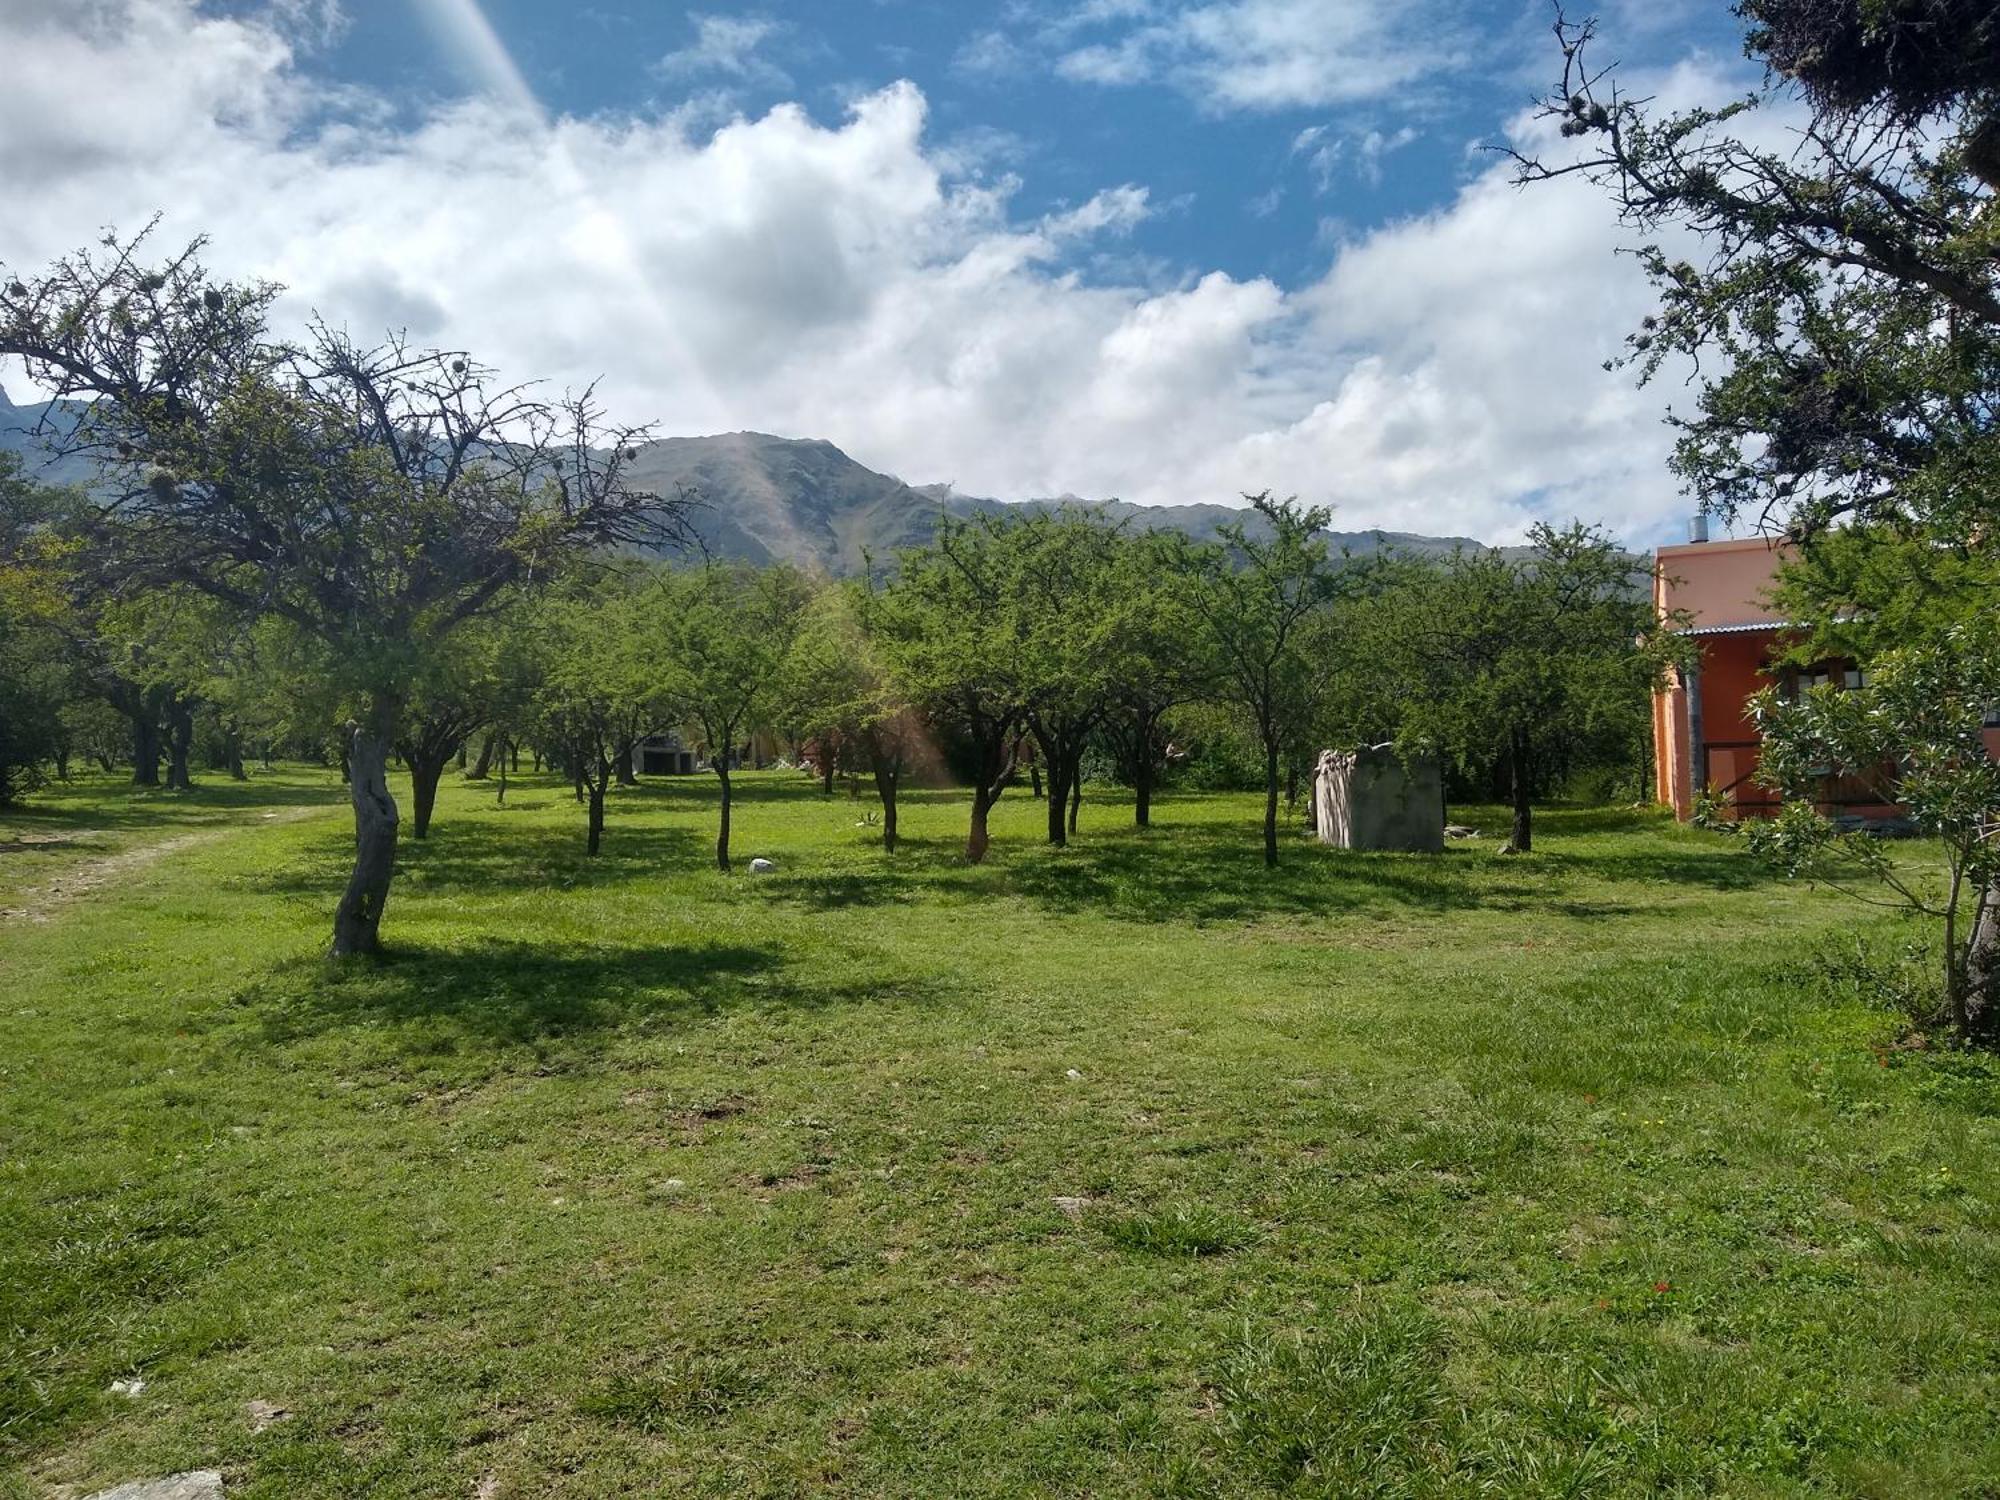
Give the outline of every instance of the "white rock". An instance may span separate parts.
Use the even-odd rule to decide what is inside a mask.
[[[1084,1075],[1077,1069],[1073,1067],[1066,1070],[1066,1077],[1071,1080],[1081,1080]]]
[[[131,1398],[136,1398],[144,1391],[146,1384],[144,1378],[135,1376],[127,1379],[114,1379],[110,1384],[109,1391]]]
[[[92,1496],[88,1500],[224,1500],[223,1480],[218,1470],[189,1471],[154,1479],[132,1481]]]
[[[749,866],[750,872],[754,874],[767,874],[776,872],[777,867],[774,862],[766,858],[758,857],[751,860]]]
[[[246,1403],[245,1412],[251,1423],[253,1432],[261,1432],[278,1423],[289,1419],[291,1412],[285,1407],[260,1399],[254,1399]]]
[[[1065,1216],[1072,1220],[1080,1220],[1092,1201],[1087,1196],[1054,1196],[1051,1201]]]

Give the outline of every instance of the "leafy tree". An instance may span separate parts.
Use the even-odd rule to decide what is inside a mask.
[[[1169,754],[1172,718],[1179,710],[1214,693],[1218,668],[1208,633],[1190,597],[1188,572],[1181,564],[1185,546],[1176,534],[1149,532],[1125,538],[1116,558],[1108,633],[1108,701],[1101,728],[1121,773],[1134,789],[1134,822],[1139,828],[1149,827],[1153,795]]]
[[[898,838],[898,797],[902,782],[929,750],[930,734],[920,715],[901,698],[863,623],[866,595],[854,588],[823,588],[807,609],[787,671],[789,700],[802,731],[823,746],[835,743],[872,777],[880,804],[884,851],[894,854]],[[829,768],[832,756],[823,748]]]
[[[1496,551],[1458,553],[1447,559],[1399,558],[1379,564],[1371,600],[1353,613],[1365,623],[1353,657],[1366,664],[1374,701],[1361,711],[1411,749],[1437,750],[1465,771],[1504,775],[1514,812],[1509,850],[1532,849],[1532,803],[1592,741],[1631,745],[1645,724],[1651,688],[1681,648],[1668,623],[1655,618],[1644,584],[1646,564],[1597,531],[1579,524],[1560,529],[1543,524],[1533,528],[1531,555],[1514,559]]]
[[[980,863],[990,848],[988,818],[1017,767],[1034,674],[1012,591],[1016,578],[1005,517],[982,517],[964,521],[942,517],[932,546],[901,553],[896,577],[869,590],[863,620],[886,668],[895,693],[936,726],[963,739],[972,757],[973,800],[966,849],[967,862]]]
[[[1116,662],[1112,646],[1119,617],[1115,588],[1121,580],[1118,562],[1125,540],[1120,533],[1087,513],[1060,511],[1016,517],[997,537],[996,558],[1010,576],[1003,603],[1016,614],[1015,633],[1022,644],[1024,717],[1047,772],[1047,842],[1061,847],[1074,831],[1084,757],[1109,710]]]
[[[63,752],[63,706],[73,690],[58,628],[66,613],[62,538],[57,526],[66,497],[21,477],[17,458],[0,453],[0,808],[11,807],[39,779],[43,765]]]
[[[1190,552],[1188,603],[1205,626],[1216,656],[1221,692],[1239,707],[1254,725],[1264,759],[1265,780],[1264,855],[1268,867],[1278,865],[1278,810],[1281,754],[1298,727],[1309,720],[1320,689],[1314,678],[1329,667],[1308,652],[1306,624],[1335,598],[1338,584],[1321,532],[1330,516],[1324,508],[1305,509],[1265,493],[1246,498],[1269,525],[1269,536],[1255,536],[1241,523],[1220,527],[1221,544]]]
[[[1769,688],[1753,702],[1763,744],[1758,779],[1788,798],[1775,819],[1749,826],[1751,847],[1796,874],[1811,876],[1870,901],[1897,907],[1935,923],[1942,956],[1942,1013],[1962,1038],[1991,1026],[1995,1008],[1994,890],[2000,883],[2000,846],[1991,819],[2000,802],[2000,769],[1985,743],[1985,725],[2000,703],[2000,631],[1989,618],[1981,627],[1957,626],[1936,639],[1875,654],[1866,682],[1856,689],[1817,686],[1788,701]],[[1934,880],[1919,879],[1878,837],[1841,831],[1814,810],[1815,793],[1828,773],[1862,780],[1884,803],[1901,802],[1919,828],[1929,835],[1940,867]]]
[[[1543,109],[1577,145],[1572,155],[1520,161],[1524,181],[1580,174],[1605,187],[1628,224],[1656,239],[1641,255],[1661,303],[1631,339],[1631,356],[1649,378],[1671,357],[1699,359],[1698,407],[1680,426],[1674,465],[1706,508],[1781,524],[1815,552],[1838,517],[1887,528],[1939,554],[1980,559],[1958,577],[1963,589],[1931,595],[1917,636],[1876,638],[1879,650],[1934,650],[1940,612],[1973,626],[2000,604],[1992,585],[2000,462],[2000,220],[1992,209],[2000,178],[2000,26],[1985,0],[1742,0],[1746,52],[1766,66],[1764,86],[1745,98],[1670,114],[1619,89],[1616,73],[1589,62],[1594,25],[1557,20],[1564,78]],[[1756,112],[1778,103],[1807,113],[1804,130],[1761,144],[1753,133]],[[2000,926],[1980,927],[1978,972],[2000,969]],[[1811,720],[1778,716],[1773,732],[1812,734]],[[1667,233],[1699,247],[1692,257],[1668,252]]]
[[[716,859],[719,870],[729,871],[733,790],[731,761],[737,745],[776,716],[785,672],[812,588],[796,569],[781,565],[761,569],[713,563],[701,568],[661,573],[651,607],[656,618],[651,637],[660,644],[666,692],[720,781],[721,793]]]
[[[214,282],[200,264],[201,241],[153,266],[142,263],[145,235],[76,252],[35,277],[0,276],[0,353],[21,359],[41,386],[88,405],[62,447],[96,457],[119,492],[103,542],[108,573],[136,583],[193,587],[249,615],[279,615],[319,640],[357,710],[347,749],[357,839],[352,873],[334,916],[334,954],[374,953],[394,869],[399,816],[386,764],[429,653],[517,586],[540,580],[581,549],[662,538],[682,512],[625,482],[639,430],[606,425],[590,393],[549,403],[518,387],[495,389],[489,372],[458,353],[413,349],[399,339],[371,348],[320,322],[297,344],[273,337],[266,322],[276,287]]]
[[[546,598],[532,611],[533,688],[527,715],[539,742],[555,753],[583,790],[587,809],[587,852],[594,856],[600,850],[605,820],[606,794],[614,779],[616,758],[635,736],[635,726],[659,722],[664,712],[658,670],[647,658],[644,625],[654,594],[649,580],[637,572],[617,572],[588,584],[578,583]],[[524,670],[517,663],[499,668],[519,686]]]

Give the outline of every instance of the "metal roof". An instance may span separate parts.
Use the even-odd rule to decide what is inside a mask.
[[[1772,631],[1796,628],[1795,622],[1778,620],[1735,624],[1697,625],[1678,633],[1694,636],[1737,634],[1761,631]]]

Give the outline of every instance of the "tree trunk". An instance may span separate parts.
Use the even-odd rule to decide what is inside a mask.
[[[1278,864],[1278,806],[1280,790],[1279,749],[1275,739],[1266,739],[1266,794],[1264,828],[1264,849],[1265,863],[1268,868],[1276,868]]]
[[[587,854],[593,856],[599,854],[604,823],[605,805],[605,774],[601,774],[588,788]],[[608,773],[610,768],[604,766],[603,772]]]
[[[820,753],[820,766],[823,795],[829,797],[833,795],[833,787],[836,771],[835,756],[822,745]]]
[[[435,803],[437,790],[448,756],[444,755],[433,757],[420,753],[405,756],[408,763],[412,782],[412,834],[418,840],[426,839]]]
[[[398,834],[398,810],[387,780],[388,760],[400,713],[394,701],[379,699],[370,706],[368,718],[349,737],[345,757],[350,770],[350,790],[356,825],[355,863],[348,884],[335,913],[332,953],[336,957],[374,955],[380,952],[379,927],[393,875]]]
[[[489,730],[483,741],[478,755],[472,767],[467,774],[467,779],[483,780],[489,777],[499,737],[495,731]]]
[[[1996,1007],[2000,1007],[2000,881],[1986,890],[1967,953],[1965,1009],[1969,1032],[1993,1027]]]
[[[134,768],[132,783],[137,786],[156,787],[160,784],[160,766],[162,754],[161,739],[158,720],[149,712],[143,711],[133,716]]]
[[[1080,752],[1073,760],[1068,772],[1069,790],[1067,818],[1067,832],[1072,837],[1076,834],[1078,816],[1081,803],[1081,779],[1080,764],[1081,756]]]
[[[721,796],[719,826],[716,848],[716,857],[719,870],[725,873],[731,872],[730,847],[732,800],[732,789],[729,770],[725,760],[716,764],[715,769],[721,784]]]
[[[1068,788],[1064,764],[1058,756],[1051,755],[1047,757],[1049,768],[1046,809],[1047,843],[1060,847],[1067,845],[1065,815],[1068,798]]]
[[[1530,753],[1523,734],[1516,732],[1512,738],[1509,755],[1510,783],[1513,812],[1511,837],[1505,852],[1526,853],[1532,850],[1531,772]]]
[[[233,729],[227,733],[225,748],[227,772],[232,780],[242,782],[249,780],[243,757],[241,733]]]
[[[1029,766],[1031,782],[1031,796],[1036,799],[1042,798],[1044,794],[1043,785],[1038,762],[1031,761]]]
[[[457,767],[460,772],[464,772],[467,768],[467,743],[461,740],[457,748],[456,755]]]
[[[637,746],[636,739],[628,739],[621,742],[617,747],[614,770],[617,785],[624,787],[637,786],[637,777],[633,770],[633,761]]]
[[[168,708],[167,735],[168,761],[166,784],[169,790],[185,791],[193,789],[188,759],[193,735],[193,712],[192,707],[177,700]]]
[[[897,792],[898,772],[878,763],[874,772],[876,786],[883,810],[883,843],[885,852],[893,854],[896,850],[897,836]]]
[[[991,789],[983,782],[975,787],[971,818],[966,849],[967,863],[978,864],[983,860],[990,846],[988,827],[988,816],[994,800]]]

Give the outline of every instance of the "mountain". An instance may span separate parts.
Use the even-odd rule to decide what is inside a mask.
[[[915,486],[863,466],[828,441],[741,432],[710,436],[668,438],[643,445],[628,471],[634,485],[670,496],[685,490],[693,497],[692,526],[710,555],[762,563],[781,560],[838,575],[858,573],[869,555],[886,564],[898,549],[928,542],[941,515],[969,516],[1004,512],[1022,506],[1046,509],[1065,504],[1141,529],[1175,528],[1206,541],[1226,522],[1244,521],[1254,533],[1264,528],[1261,519],[1240,508],[1208,503],[1152,507],[1117,501],[1084,501],[1071,496],[1014,503],[959,494],[946,485]],[[94,476],[89,460],[76,457],[50,459],[38,425],[51,415],[51,404],[14,405],[0,389],[0,450],[20,453],[27,476],[44,483],[89,486]],[[1364,555],[1388,548],[1433,552],[1480,546],[1472,539],[1376,531],[1324,533],[1333,549]],[[53,420],[64,421],[66,410],[55,410]]]
[[[4,388],[0,388],[0,452],[13,452],[22,458],[24,477],[39,483],[55,486],[88,486],[94,474],[89,460],[73,456],[50,457],[44,430],[48,418],[60,424],[66,421],[66,409],[57,409],[57,403],[17,405],[10,400]]]
[[[693,527],[711,554],[760,562],[782,560],[840,575],[859,572],[866,554],[886,563],[898,548],[921,545],[930,538],[941,515],[964,517],[1026,507],[1048,509],[1063,504],[1142,529],[1178,528],[1198,540],[1212,539],[1222,524],[1246,520],[1254,535],[1265,523],[1241,508],[1214,504],[1142,506],[1120,501],[1087,501],[1070,496],[1013,503],[959,494],[944,485],[913,486],[865,467],[828,442],[743,432],[701,437],[671,438],[644,445],[629,471],[633,483],[669,496],[684,487],[694,497]],[[1377,531],[1324,533],[1335,550],[1364,555],[1388,548],[1432,552],[1478,548],[1475,539]]]

